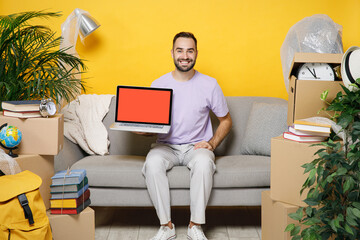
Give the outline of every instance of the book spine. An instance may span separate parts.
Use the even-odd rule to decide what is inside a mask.
[[[87,189],[84,194],[82,194],[79,198],[65,199],[50,199],[51,207],[52,208],[73,208],[77,207],[85,201],[90,198],[90,191],[91,190]]]

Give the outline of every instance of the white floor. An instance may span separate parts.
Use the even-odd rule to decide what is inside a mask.
[[[96,240],[147,240],[155,235],[159,227],[159,223],[154,209],[150,208],[118,208],[92,207],[95,211],[96,226],[95,229],[95,236]],[[220,208],[211,207],[207,209],[207,224],[203,226],[204,231],[209,240],[261,240],[261,211],[260,207],[228,207]],[[186,234],[189,217],[189,207],[177,207],[172,209],[172,220],[176,226],[177,240],[187,240]]]

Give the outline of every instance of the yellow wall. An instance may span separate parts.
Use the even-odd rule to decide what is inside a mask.
[[[77,49],[80,56],[88,61],[88,93],[107,94],[115,94],[115,87],[120,84],[149,86],[153,80],[174,68],[170,53],[172,38],[178,31],[192,31],[198,39],[199,56],[197,61],[196,70],[216,78],[227,96],[245,95],[250,96],[272,96],[287,99],[280,59],[280,48],[290,27],[305,17],[315,14],[326,14],[343,27],[343,41],[345,50],[352,45],[360,46],[360,0],[304,0],[300,1],[290,0],[181,0],[56,0],[0,0],[0,14],[4,15],[22,11],[39,10],[62,11],[63,17],[40,23],[47,24],[60,34],[60,25],[76,7],[87,11],[99,21],[102,26],[85,40],[85,46],[78,44]]]

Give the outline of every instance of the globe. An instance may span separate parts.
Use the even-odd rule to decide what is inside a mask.
[[[22,134],[20,130],[16,127],[5,124],[0,127],[0,143],[4,148],[9,149],[15,149],[20,143],[22,138]]]

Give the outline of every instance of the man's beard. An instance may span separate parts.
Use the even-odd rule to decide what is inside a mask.
[[[179,62],[181,61],[179,60],[174,60],[174,63],[177,69],[182,72],[187,72],[191,70],[191,68],[192,70],[196,62],[196,60],[192,60],[189,65],[185,67],[181,66]],[[183,59],[181,60],[185,60],[185,61],[189,59]]]

